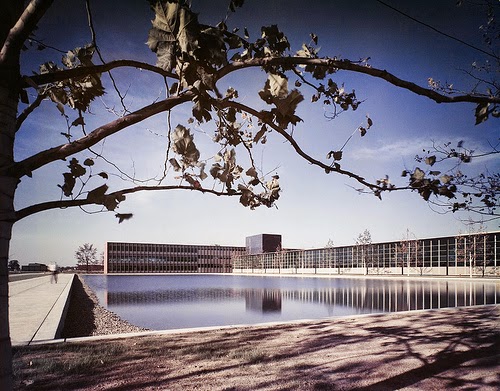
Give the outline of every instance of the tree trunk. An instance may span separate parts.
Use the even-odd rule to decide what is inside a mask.
[[[8,278],[8,260],[9,246],[12,229],[12,223],[0,221],[0,383],[2,386],[2,390],[12,390],[12,362],[11,345],[9,327],[9,315]],[[0,202],[0,207],[3,214],[4,208],[4,195],[2,190],[2,199]],[[5,189],[3,181],[0,181],[0,188]]]
[[[19,179],[15,177],[0,174],[0,382],[2,390],[12,390],[12,364],[11,347],[9,327],[8,268],[9,248],[13,225],[15,220],[14,199],[15,192]],[[14,161],[13,148],[15,133],[15,126],[17,107],[17,93],[15,93],[7,86],[0,82],[0,170]],[[6,73],[2,72],[2,76]]]
[[[14,51],[14,54],[3,56],[0,65],[0,389],[5,390],[13,389],[12,366],[12,358],[9,325],[8,269],[9,248],[13,225],[15,220],[14,196],[19,180],[18,178],[7,174],[5,168],[10,166],[14,161],[14,148],[15,130],[19,92],[20,73],[19,68],[19,52]],[[0,9],[0,48],[5,49],[5,40],[11,28],[18,19],[23,9],[23,1],[2,2]]]

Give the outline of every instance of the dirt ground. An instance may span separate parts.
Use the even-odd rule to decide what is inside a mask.
[[[16,390],[298,390],[500,390],[500,305],[339,318],[307,322],[189,332],[173,332],[165,334],[81,342],[70,342],[21,348],[15,351]]]

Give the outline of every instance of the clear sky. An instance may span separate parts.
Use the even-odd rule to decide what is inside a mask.
[[[253,153],[264,173],[278,173],[283,190],[277,208],[250,210],[240,205],[237,198],[218,197],[185,191],[153,192],[131,195],[118,211],[135,213],[131,220],[118,225],[113,213],[88,214],[79,209],[53,210],[33,215],[15,224],[9,257],[25,265],[29,262],[56,262],[60,265],[75,265],[74,251],[84,243],[93,243],[102,252],[106,241],[126,241],[244,246],[245,236],[261,233],[282,233],[284,247],[301,248],[322,247],[331,239],[336,245],[351,244],[364,229],[370,229],[374,241],[400,240],[408,229],[418,237],[454,235],[468,230],[460,219],[467,219],[467,214],[438,214],[414,192],[384,194],[382,202],[371,195],[360,195],[353,188],[359,185],[345,177],[330,174],[310,165],[295,154],[289,144],[275,136]],[[251,39],[257,39],[261,25],[277,24],[288,36],[294,51],[309,40],[310,32],[319,35],[320,55],[341,57],[355,60],[370,57],[370,64],[426,87],[428,77],[453,84],[456,88],[467,90],[475,83],[465,73],[474,61],[484,61],[485,57],[479,52],[414,22],[373,0],[300,1],[296,0],[249,0],[227,21],[228,27],[248,27]],[[371,181],[389,175],[393,182],[403,184],[400,171],[417,167],[414,156],[435,144],[464,140],[466,146],[480,151],[499,141],[498,119],[474,126],[474,106],[469,104],[440,105],[366,76],[340,72],[332,77],[364,101],[357,111],[345,113],[333,121],[325,120],[323,107],[309,103],[313,91],[304,89],[305,99],[297,113],[304,121],[294,128],[294,135],[307,153],[324,160],[328,151],[339,149],[347,138],[369,115],[375,124],[362,139],[357,133],[344,150],[343,167],[360,173]],[[106,61],[128,58],[155,64],[156,59],[145,44],[153,15],[146,1],[97,1],[92,3],[98,44]],[[142,179],[161,175],[167,142],[167,115],[162,114],[115,135],[95,148],[131,175]],[[386,1],[438,29],[483,48],[479,26],[485,22],[484,11],[467,3],[457,8],[455,0],[425,1]],[[90,43],[84,0],[56,1],[40,24],[35,37],[52,47],[67,50]],[[66,123],[52,102],[44,102],[19,131],[15,152],[17,160],[65,141]],[[34,172],[32,178],[23,178],[15,199],[16,208],[62,197],[59,188],[67,163],[60,161]],[[126,104],[132,111],[166,95],[162,79],[141,70],[113,71],[120,90],[127,93]],[[264,108],[257,95],[266,80],[261,71],[245,71],[221,82],[218,89],[235,86],[243,103]],[[171,124],[181,123],[194,129],[196,144],[207,160],[214,154],[212,124],[188,124],[191,105],[183,105],[172,113]],[[108,94],[94,102],[91,114],[84,116],[88,130],[116,118],[107,108],[121,109],[107,77],[102,75]],[[225,16],[228,0],[209,1],[193,0],[193,7],[202,23],[215,24]],[[43,51],[29,50],[23,54],[22,71],[29,74],[45,61],[60,61],[61,53],[48,49]],[[500,166],[498,160],[472,161],[469,169],[497,172]],[[112,177],[109,182],[112,191],[130,185]],[[111,171],[109,166],[99,161],[96,170]],[[486,228],[497,231],[499,222],[491,222]],[[82,161],[91,154],[86,152],[77,155]],[[77,115],[68,109],[72,121]]]

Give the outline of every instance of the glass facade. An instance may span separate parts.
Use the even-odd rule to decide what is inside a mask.
[[[245,247],[190,245],[164,244],[132,243],[108,242],[106,246],[105,263],[105,273],[228,273],[232,272],[232,260],[236,255],[245,253]]]
[[[271,253],[237,255],[233,261],[233,270],[239,272],[331,273],[341,274],[348,273],[367,274],[458,275],[466,274],[483,275],[500,275],[500,232],[490,232],[450,237],[445,237],[369,244],[304,250],[287,250]]]
[[[450,237],[404,240],[400,241],[304,250],[281,250],[281,235],[259,235],[248,237],[246,242],[247,247],[136,243],[107,242],[105,256],[105,273],[229,273],[234,272],[269,273],[378,274],[422,275],[500,275],[500,232],[491,232]]]
[[[282,240],[281,235],[275,234],[261,234],[259,235],[250,236],[246,238],[246,248],[248,254],[258,254],[272,252],[276,252],[281,250],[281,242]]]

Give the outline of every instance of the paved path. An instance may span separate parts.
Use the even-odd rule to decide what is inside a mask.
[[[74,274],[58,274],[58,283],[51,283],[51,276],[47,275],[40,277],[25,280],[9,282],[9,312],[10,332],[12,345],[27,345],[34,341],[52,340],[58,337],[63,325],[61,320],[69,302],[69,296]]]

